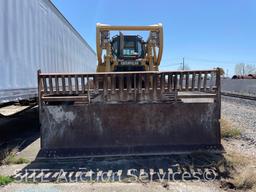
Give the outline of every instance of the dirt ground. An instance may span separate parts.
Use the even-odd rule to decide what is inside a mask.
[[[19,192],[23,191],[27,191],[31,192],[36,191],[42,192],[47,191],[51,192],[72,191],[108,191],[106,192],[115,191],[136,191],[140,192],[155,191],[163,191],[186,192],[207,191],[211,192],[224,191],[255,191],[255,189],[239,189],[235,190],[233,184],[232,178],[223,176],[226,178],[219,178],[212,180],[207,181],[202,178],[201,180],[190,180],[182,181],[180,178],[176,181],[170,181],[152,180],[154,181],[146,180],[130,181],[128,180],[104,182],[102,181],[97,182],[95,179],[91,183],[90,181],[68,182],[62,180],[58,181],[51,182],[41,183],[30,181],[26,182],[22,181],[21,184],[19,181],[15,182],[3,187],[0,187],[0,191],[15,191]],[[248,168],[252,170],[256,168],[255,158],[256,156],[256,152],[255,147],[246,141],[237,139],[223,139],[222,142],[226,151],[225,157],[229,160],[231,155],[231,157],[235,157],[237,161],[235,165],[237,170]],[[30,164],[3,165],[0,168],[1,174],[8,175],[12,175],[16,170],[20,170],[25,168],[29,165],[33,165],[33,162],[29,163]],[[35,141],[32,145],[28,146],[24,151],[18,154],[18,156],[28,155],[30,150],[34,151],[39,146],[39,142]],[[58,165],[65,169],[59,161]],[[65,166],[67,166],[67,162],[64,162]],[[238,166],[237,163],[243,163]],[[122,163],[127,164],[126,161]],[[113,168],[111,165],[109,169]],[[54,165],[55,168],[59,167]],[[116,161],[114,164],[118,164]],[[35,167],[41,167],[36,165]],[[108,168],[109,164],[106,165]],[[31,160],[33,161],[33,157]]]
[[[28,192],[36,192],[34,191],[43,192],[61,192],[80,191],[84,191],[107,192],[126,192],[130,191],[139,192],[150,192],[154,191],[161,192],[167,191],[178,192],[192,192],[192,191],[196,192],[200,191],[209,192],[217,192],[221,190],[213,183],[189,182],[183,183],[185,182],[176,182],[174,183],[163,184],[157,183],[142,184],[140,183],[95,183],[91,184],[79,183],[71,183],[57,184],[53,183],[47,184],[11,184],[1,189],[0,191],[7,192],[7,191]]]
[[[191,192],[204,191],[208,192],[229,191],[249,191],[256,192],[255,188],[249,189],[235,189],[233,185],[232,174],[231,177],[224,178],[220,178],[213,180],[206,181],[202,179],[198,181],[196,180],[189,180],[183,181],[179,179],[176,181],[161,181],[157,180],[151,181],[148,180],[144,181],[132,181],[126,180],[119,182],[120,181],[108,182],[96,182],[95,180],[92,182],[88,181],[82,182],[64,182],[66,181],[44,183],[32,182],[15,182],[3,187],[0,187],[0,191],[12,191],[23,192],[27,191],[32,192],[36,191],[43,192],[80,191],[104,191],[108,192],[117,191],[136,191],[140,192],[155,191],[161,192],[162,191],[185,192]],[[256,155],[256,151],[255,146],[253,146],[247,141],[242,140],[238,139],[223,139],[222,142],[224,147],[226,151],[225,158],[230,159],[229,156],[234,157],[238,159],[238,163],[242,163],[241,165],[243,169],[248,168],[254,170],[256,167],[255,159]],[[13,174],[15,170],[20,169],[24,169],[28,164],[21,164],[19,165],[15,165],[1,166],[1,174],[5,174],[8,175]],[[239,172],[241,167],[236,164],[235,165]],[[38,141],[33,144],[38,146]],[[26,150],[29,151],[29,146]],[[241,158],[237,158],[238,155]],[[246,159],[246,162],[243,161]]]

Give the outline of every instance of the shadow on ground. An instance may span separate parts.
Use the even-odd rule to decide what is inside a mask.
[[[208,153],[201,153],[197,153],[177,155],[153,156],[133,156],[129,157],[79,158],[53,159],[55,158],[43,159],[37,158],[21,170],[17,170],[14,176],[16,181],[35,182],[76,182],[80,181],[99,182],[107,182],[116,181],[131,182],[138,181],[140,182],[172,180],[198,180],[211,181],[227,175],[227,172],[220,169],[223,164],[225,164],[225,160],[222,154]],[[39,132],[38,109],[34,108],[17,116],[10,119],[5,119],[0,122],[1,127],[0,131],[1,147],[2,152],[5,149],[11,150],[15,148],[19,150],[23,149],[39,138]]]
[[[38,115],[38,109],[39,108],[35,107],[33,108],[28,110],[11,117],[1,117],[0,120],[0,161],[4,159],[6,155],[7,154],[14,150],[19,151],[23,150],[25,148],[37,139],[39,138],[40,134],[39,122]]]
[[[191,153],[193,154],[185,155],[151,156],[120,157],[94,158],[67,159],[36,160],[17,173],[14,177],[17,181],[34,182],[79,182],[83,181],[88,182],[110,182],[114,181],[131,182],[137,181],[140,182],[161,181],[190,180],[195,180],[212,181],[218,179],[223,176],[223,172],[220,168],[225,161],[222,154],[198,153]]]

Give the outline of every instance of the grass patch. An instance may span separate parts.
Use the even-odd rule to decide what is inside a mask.
[[[254,161],[255,160],[248,157],[242,155],[238,153],[232,153],[225,155],[225,157],[226,161],[225,162],[226,169],[229,173],[230,178],[226,180],[223,184],[223,186],[231,186],[235,189],[238,189],[243,191],[250,190],[256,191],[256,171],[255,167],[252,167],[255,165]]]
[[[238,189],[244,189],[242,190],[251,189],[256,189],[256,170],[253,168],[244,168],[243,170],[236,175],[235,175],[233,183],[236,187]]]
[[[8,156],[3,160],[3,164],[9,165],[12,164],[20,164],[29,163],[29,160],[28,160],[24,158],[18,158],[14,155],[10,155]]]
[[[1,176],[0,174],[0,186],[6,185],[14,181],[14,179],[8,176]]]
[[[232,124],[230,121],[223,119],[222,118],[220,122],[221,126],[221,137],[224,138],[239,138],[241,135],[241,130],[236,127],[233,125]]]
[[[234,167],[232,168],[237,167],[244,167],[251,163],[251,162],[248,158],[248,157],[242,155],[237,153],[233,153],[225,155],[225,157],[228,167],[231,167],[229,168]]]
[[[13,164],[18,164],[29,163],[29,160],[28,160],[24,158],[19,157],[19,159],[16,155],[16,150],[12,150],[11,152],[6,152],[5,157],[2,161],[2,164],[8,165]]]

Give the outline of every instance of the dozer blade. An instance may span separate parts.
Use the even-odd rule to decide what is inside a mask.
[[[187,153],[204,150],[215,152],[222,152],[222,147],[220,141],[220,78],[218,69],[207,71],[186,71],[164,72],[148,72],[76,74],[50,74],[38,73],[39,85],[41,136],[41,157],[59,157],[106,156],[149,155],[181,153]]]

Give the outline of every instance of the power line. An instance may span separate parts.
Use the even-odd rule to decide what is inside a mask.
[[[252,65],[256,65],[254,64],[251,63],[256,63],[256,62],[252,62],[240,61],[233,61],[229,60],[231,61],[225,60],[215,60],[211,59],[199,58],[193,58],[189,57],[186,59],[194,61],[200,61],[210,63],[216,63],[227,64],[231,64],[244,63]]]
[[[169,67],[178,66],[179,65],[180,67],[180,63],[175,63],[175,64],[161,65],[159,66],[164,67]]]

